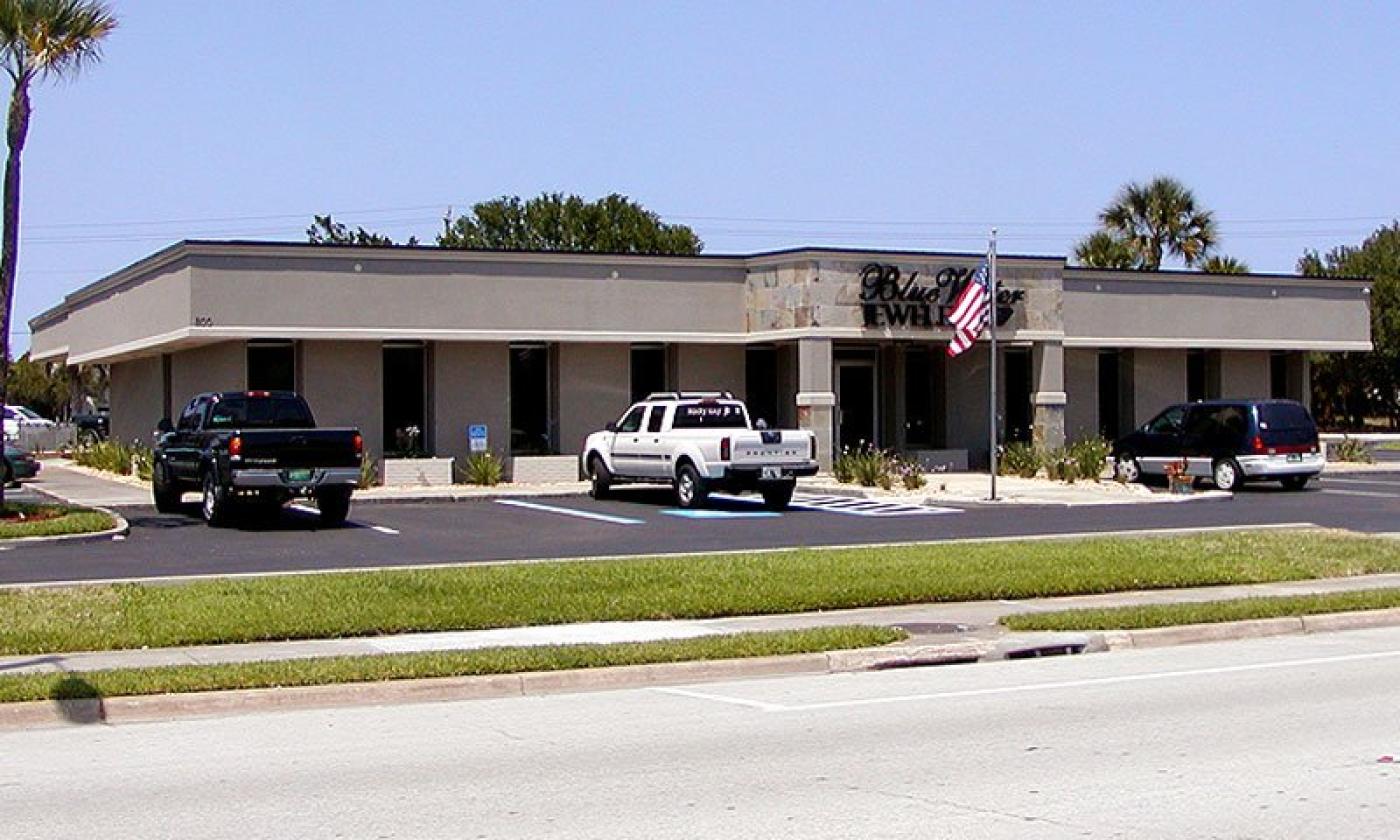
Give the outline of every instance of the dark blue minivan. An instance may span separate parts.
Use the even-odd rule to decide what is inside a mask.
[[[1182,464],[1186,475],[1211,479],[1220,490],[1234,490],[1246,481],[1279,480],[1287,490],[1302,489],[1309,480],[1322,472],[1325,460],[1320,448],[1316,425],[1304,405],[1290,400],[1215,400],[1171,405],[1138,429],[1114,442],[1112,451],[1116,474],[1123,480],[1136,481],[1145,476],[1165,476],[1169,464]]]

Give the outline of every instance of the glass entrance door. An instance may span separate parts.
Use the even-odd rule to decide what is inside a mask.
[[[876,366],[873,361],[843,361],[836,364],[837,427],[838,443],[841,448],[857,449],[864,443],[878,445],[876,429],[878,424],[877,409]]]

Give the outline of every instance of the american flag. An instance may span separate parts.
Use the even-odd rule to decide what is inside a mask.
[[[948,321],[955,331],[946,353],[951,357],[956,356],[970,347],[986,327],[991,313],[988,264],[985,258],[973,275],[970,281],[954,302]]]

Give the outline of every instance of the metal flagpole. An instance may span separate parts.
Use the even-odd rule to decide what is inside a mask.
[[[989,306],[988,323],[990,342],[990,401],[989,408],[990,424],[989,446],[990,458],[990,501],[997,501],[998,441],[997,349],[996,331],[997,321],[997,284],[996,229],[992,229],[989,247]]]

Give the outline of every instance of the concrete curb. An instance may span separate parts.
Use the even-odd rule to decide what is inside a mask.
[[[1400,626],[1400,608],[1259,619],[1231,622],[1187,625],[1124,631],[1107,631],[1096,635],[1107,650],[1150,648],[1278,636]]]
[[[114,521],[114,526],[103,531],[87,533],[0,539],[0,546],[6,547],[56,543],[79,543],[105,541],[129,535],[130,529],[128,521],[113,509],[84,505],[73,505],[77,507],[83,507],[109,515]],[[48,494],[52,498],[58,498]],[[72,504],[65,501],[64,504]]]
[[[744,659],[711,660],[513,674],[452,677],[283,688],[252,689],[89,699],[0,703],[0,731],[101,723],[118,724],[264,712],[530,696],[667,686],[782,676],[834,674],[1024,658],[1067,653],[1141,649],[1254,638],[1400,626],[1400,608],[1101,633],[1018,634],[1001,639],[930,644],[910,642],[884,647]]]

